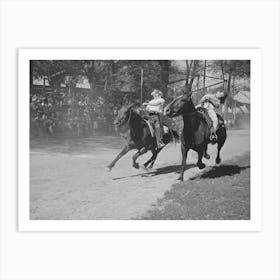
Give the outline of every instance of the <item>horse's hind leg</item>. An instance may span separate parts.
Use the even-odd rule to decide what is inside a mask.
[[[186,168],[186,162],[188,150],[187,147],[186,149],[184,143],[181,143],[181,149],[182,159],[181,166],[180,175],[178,179],[178,180],[183,181],[184,177],[184,172]]]
[[[218,140],[217,155],[215,160],[216,162],[216,164],[220,164],[221,160],[220,156],[220,152],[225,142],[226,138],[226,130],[225,130],[221,132],[219,136],[218,134]]]
[[[137,153],[133,155],[133,167],[137,169],[139,169],[139,165],[136,161],[139,156],[147,152],[147,149],[144,147],[140,149]]]
[[[198,154],[198,160],[197,165],[199,168],[200,169],[206,168],[204,167],[206,166],[202,161],[202,159],[205,152],[205,147],[203,147],[199,149]]]
[[[144,168],[145,166],[147,169],[147,167],[151,169],[153,166],[159,153],[162,149],[163,148],[157,149],[151,152],[153,153],[152,157],[144,164]]]
[[[215,160],[216,164],[220,164],[221,160],[220,155],[220,151],[223,146],[224,142],[222,144],[218,143],[217,151],[217,155]]]
[[[150,163],[156,158],[157,154],[156,150],[152,150],[152,155],[150,159],[146,162],[144,163],[144,167],[147,168]]]
[[[204,159],[205,157],[208,161],[210,158],[210,156],[207,152],[208,145],[207,144],[204,152]]]

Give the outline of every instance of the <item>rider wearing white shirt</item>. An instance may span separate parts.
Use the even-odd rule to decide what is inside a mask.
[[[149,117],[150,121],[153,125],[155,130],[155,134],[158,148],[161,148],[165,145],[162,141],[162,131],[160,123],[160,114],[162,114],[163,110],[163,106],[165,102],[165,101],[162,97],[162,92],[156,89],[150,94],[153,96],[153,99],[147,103],[142,104],[147,106],[146,109],[149,113]]]
[[[152,112],[162,113],[163,111],[163,106],[165,102],[165,100],[158,95],[154,95],[154,99],[148,102],[147,108],[146,106],[147,111]]]
[[[208,94],[204,95],[200,101],[200,106],[205,107],[203,108],[207,109],[209,117],[211,118],[213,123],[212,125],[210,139],[212,141],[217,139],[216,130],[217,132],[218,124],[218,119],[215,109],[219,107],[221,103],[221,98],[223,98],[225,97],[225,93],[221,92],[219,92],[212,94]]]

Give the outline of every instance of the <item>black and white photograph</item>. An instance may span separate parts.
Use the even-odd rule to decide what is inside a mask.
[[[260,97],[260,51],[256,49],[232,50],[118,49],[59,50],[33,49],[21,49],[19,53],[19,88],[20,92],[19,121],[19,163],[20,167],[19,208],[19,229],[46,230],[75,229],[78,221],[82,230],[168,230],[172,221],[172,230],[255,230],[260,226],[261,195],[258,154],[260,139],[256,137],[258,132]]]
[[[30,220],[37,220],[237,220],[250,220],[250,60],[30,60]]]
[[[0,175],[0,279],[60,280],[133,280],[207,280],[241,279],[272,280],[279,279],[279,228],[279,178],[279,134],[280,101],[279,88],[280,0],[182,0],[178,1],[170,0],[108,0],[104,1],[72,0],[55,1],[47,0],[0,0],[0,89],[1,166]]]

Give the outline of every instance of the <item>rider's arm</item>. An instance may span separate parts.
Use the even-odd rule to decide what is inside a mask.
[[[158,99],[154,99],[148,102],[150,103],[147,104],[155,106],[159,105],[163,105],[165,103],[164,99],[160,98]]]

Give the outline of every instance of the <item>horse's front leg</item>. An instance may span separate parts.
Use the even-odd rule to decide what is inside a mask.
[[[209,161],[210,157],[210,156],[207,152],[208,145],[207,144],[204,152],[204,158],[208,159]]]
[[[226,138],[226,131],[227,130],[223,129],[217,132],[218,134],[218,145],[217,149],[216,164],[220,164],[221,160],[220,155],[221,148],[222,148],[225,142]]]
[[[133,148],[131,145],[127,144],[116,157],[110,164],[106,167],[107,171],[111,171],[111,170],[119,159],[127,153],[127,152]]]
[[[139,165],[136,161],[139,156],[147,152],[147,149],[144,147],[140,149],[137,153],[133,155],[133,167],[137,169],[139,169]]]
[[[205,146],[201,147],[198,151],[198,160],[197,165],[199,168],[200,169],[206,168],[204,167],[206,166],[202,161],[203,156],[205,153]]]
[[[185,145],[183,141],[181,144],[181,151],[182,157],[181,168],[180,175],[178,179],[178,180],[183,181],[184,177],[184,172],[186,168],[186,164],[187,154],[189,149],[185,147]]]

